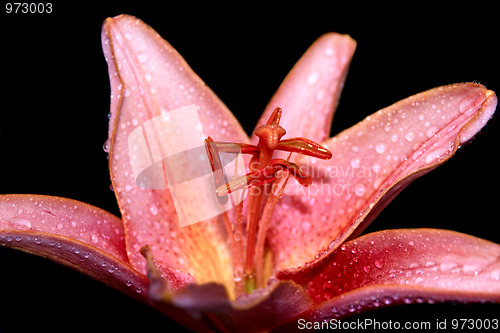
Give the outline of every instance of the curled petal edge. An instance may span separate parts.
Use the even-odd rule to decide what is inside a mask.
[[[477,302],[489,302],[500,303],[500,245],[468,235],[452,231],[432,229],[404,229],[400,230],[386,230],[369,234],[346,243],[312,272],[314,276],[305,286],[306,291],[312,298],[316,304],[305,312],[296,317],[277,331],[292,331],[297,328],[297,320],[316,321],[344,318],[364,311],[393,305],[417,303],[458,302],[468,303]]]
[[[186,284],[177,289],[172,285],[173,281],[164,275],[152,256],[149,247],[142,248],[142,253],[147,260],[148,277],[150,281],[150,297],[154,307],[183,324],[197,331],[217,331],[244,332],[265,331],[284,323],[300,313],[305,311],[312,306],[312,301],[300,286],[291,281],[270,280],[267,287],[259,289],[248,295],[243,295],[234,301],[230,300],[227,292],[222,284],[210,283],[201,285],[191,284]],[[178,315],[171,315],[174,310]]]
[[[4,230],[6,231],[0,231],[0,246],[7,247],[43,257],[73,269],[86,275],[98,281],[116,289],[133,298],[148,304],[147,298],[149,283],[146,277],[134,269],[128,264],[97,248],[83,242],[66,237],[42,232],[32,231]]]

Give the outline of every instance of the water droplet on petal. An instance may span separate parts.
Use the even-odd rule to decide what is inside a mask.
[[[319,73],[316,71],[312,71],[308,76],[306,80],[308,85],[313,85],[318,81],[319,77]]]
[[[441,272],[445,273],[449,273],[453,271],[457,266],[457,264],[448,262],[443,262],[445,263],[441,263],[440,268]]]
[[[364,195],[366,190],[364,185],[362,184],[357,184],[354,189],[356,195],[358,196],[362,196]]]
[[[375,267],[379,268],[379,269],[383,267],[383,265],[382,261],[378,260],[376,260],[374,264],[375,266]]]
[[[95,234],[91,234],[91,241],[93,244],[97,244],[99,239],[98,238]]]
[[[358,168],[360,165],[360,159],[358,158],[356,158],[352,160],[351,161],[350,163],[353,168]]]
[[[377,153],[382,154],[386,151],[386,145],[383,143],[378,143],[375,148]]]
[[[149,58],[148,54],[144,53],[139,53],[137,57],[137,58],[140,63],[144,63],[148,61],[149,59]]]
[[[158,212],[158,208],[154,205],[150,207],[150,213],[154,216],[156,216]]]
[[[432,126],[428,128],[426,132],[427,137],[430,138],[438,132],[438,128],[436,126]]]
[[[410,131],[411,132],[407,132],[405,135],[405,139],[410,142],[414,140],[415,136],[415,134],[414,133]]]
[[[490,275],[490,277],[491,279],[499,281],[500,279],[500,270],[498,269],[496,270],[494,270]]]
[[[13,217],[15,218],[10,219],[9,223],[11,227],[17,230],[30,230],[32,227],[31,222],[28,220],[23,218],[17,217]]]

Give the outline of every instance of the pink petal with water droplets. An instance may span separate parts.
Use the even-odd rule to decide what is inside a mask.
[[[128,255],[134,268],[145,273],[145,261],[139,252],[140,248],[149,243],[157,260],[165,267],[191,274],[200,283],[212,281],[230,284],[232,279],[230,260],[224,233],[216,222],[205,222],[180,228],[170,190],[145,189],[137,186],[131,166],[128,143],[130,133],[150,119],[172,110],[195,103],[203,131],[210,134],[214,140],[248,142],[248,138],[234,117],[225,106],[191,69],[180,55],[150,27],[134,17],[123,15],[105,20],[102,33],[103,49],[109,67],[111,86],[110,153],[110,169],[113,185],[124,220]],[[199,167],[198,165],[185,165],[186,174]],[[192,210],[198,209],[203,202],[193,201]]]
[[[290,196],[285,196],[276,211],[277,221],[272,225],[270,241],[279,270],[301,266],[306,262],[318,260],[336,248],[351,235],[359,234],[392,199],[413,180],[436,167],[453,155],[459,145],[469,139],[483,127],[494,112],[497,101],[494,93],[477,84],[467,83],[441,87],[424,92],[403,100],[368,117],[363,121],[326,142],[325,146],[333,153],[333,159],[326,161],[303,158],[297,162],[313,177],[313,185],[306,190],[292,183],[285,192]]]
[[[0,200],[0,245],[16,249],[48,258],[81,272],[121,291],[145,302],[148,284],[146,277],[130,267],[126,254],[122,221],[111,214],[100,209],[74,200],[38,195],[1,195]]]
[[[110,254],[120,260],[128,262],[126,254],[123,227],[121,220],[109,213],[96,207],[70,199],[39,195],[1,195],[0,200],[0,231],[19,230],[29,232],[37,232],[58,235],[77,240],[88,244]]]
[[[335,33],[330,33],[322,36],[312,45],[291,70],[269,103],[257,125],[265,123],[274,109],[280,106],[283,110],[283,115],[280,124],[287,131],[286,138],[297,137],[305,137],[316,142],[321,142],[328,138],[335,108],[338,102],[350,62],[356,46],[356,42],[348,36]],[[252,136],[252,140],[257,140]]]
[[[319,265],[296,279],[307,285],[306,290],[317,305],[298,317],[318,321],[333,318],[341,318],[366,310],[390,305],[429,302],[457,301],[462,302],[500,302],[500,245],[468,235],[451,231],[431,229],[416,229],[412,230],[387,230],[366,235],[344,244]]]

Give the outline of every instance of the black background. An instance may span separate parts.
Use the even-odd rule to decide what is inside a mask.
[[[120,3],[95,6],[84,2],[65,3],[53,2],[53,14],[6,14],[2,4],[0,20],[0,57],[1,73],[0,106],[0,193],[29,193],[62,196],[86,202],[119,215],[109,178],[106,155],[102,148],[107,136],[109,104],[109,85],[107,69],[100,43],[101,24],[105,18],[123,13],[135,15],[153,27],[180,52],[195,71],[239,118],[247,132],[251,131],[261,112],[284,77],[310,44],[323,33],[333,31],[350,34],[358,43],[332,129],[332,135],[354,124],[373,112],[408,96],[437,86],[456,82],[477,81],[500,93],[499,61],[500,57],[498,18],[493,7],[476,8],[476,3],[453,5],[459,9],[433,5],[357,6],[322,5],[309,1],[295,5],[283,3],[279,6],[250,2],[235,6],[185,4],[172,6],[142,1],[133,5]],[[78,273],[37,257],[2,248],[0,252],[0,332],[27,332],[34,329],[64,332],[79,329],[98,332],[160,329],[183,330],[173,322],[143,305]],[[431,227],[455,230],[500,243],[497,212],[499,184],[497,155],[500,138],[498,116],[495,116],[481,133],[444,165],[412,184],[379,216],[366,232],[395,228]],[[499,318],[500,305],[428,305],[422,304],[383,309],[358,316],[386,320],[432,321],[447,318]]]

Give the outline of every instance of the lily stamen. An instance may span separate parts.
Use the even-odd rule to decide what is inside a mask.
[[[225,204],[230,193],[245,188],[249,189],[247,206],[246,235],[243,234],[243,219],[241,203],[237,208],[237,219],[234,230],[225,213],[223,219],[233,257],[233,265],[237,295],[243,289],[241,285],[243,278],[246,292],[251,293],[257,286],[262,287],[264,283],[263,275],[265,238],[275,205],[282,196],[285,187],[291,174],[302,185],[308,187],[312,182],[311,177],[302,171],[296,164],[283,159],[271,159],[275,149],[280,150],[319,158],[328,159],[332,157],[332,153],[327,149],[308,139],[302,138],[280,139],[287,133],[279,124],[282,113],[282,108],[276,108],[269,118],[266,124],[259,126],[254,133],[260,138],[258,145],[214,141],[210,136],[204,141],[214,175],[217,196],[221,204]],[[224,173],[218,152],[253,154],[249,167],[251,171],[245,175],[228,181]],[[263,186],[272,183],[271,192],[267,197],[262,216],[258,217],[263,198]],[[246,247],[242,240],[246,236]]]

